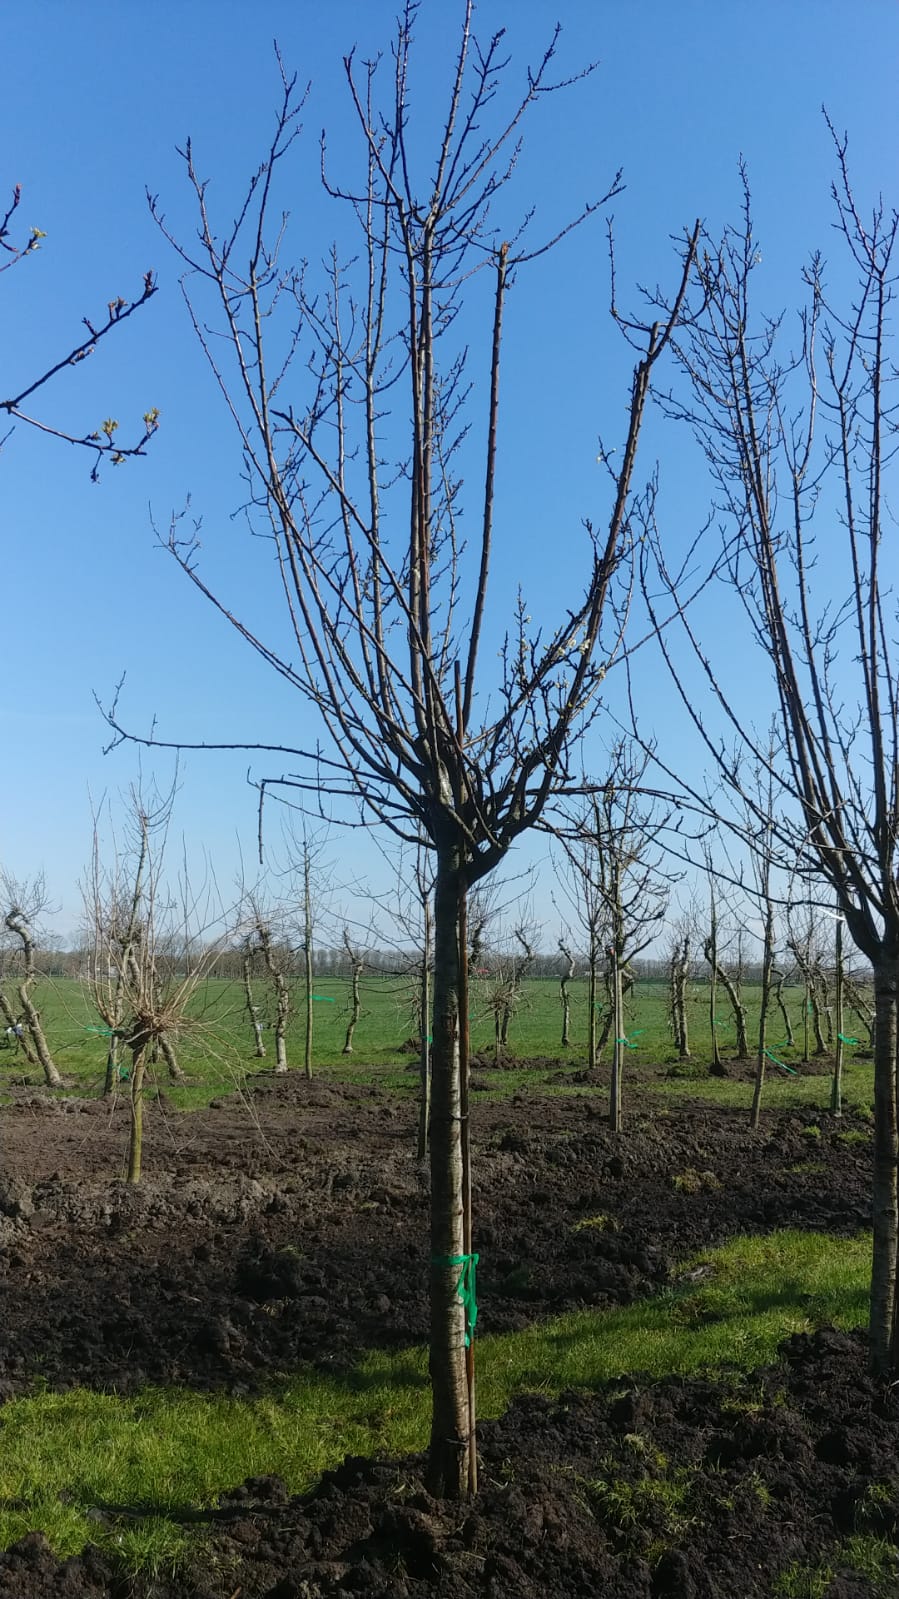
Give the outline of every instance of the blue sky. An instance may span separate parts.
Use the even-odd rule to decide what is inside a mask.
[[[63,934],[79,919],[77,880],[90,851],[90,799],[124,790],[137,773],[133,748],[102,756],[105,729],[93,703],[127,673],[122,708],[130,726],[174,738],[302,743],[315,734],[315,717],[210,613],[153,538],[190,495],[210,578],[258,618],[274,617],[279,601],[261,548],[232,516],[240,502],[239,459],[230,427],[192,337],[178,287],[179,265],[147,214],[148,188],[178,234],[193,226],[178,147],[188,135],[223,216],[260,157],[278,91],[271,39],[310,88],[302,141],[284,191],[295,255],[320,260],[336,226],[317,184],[318,130],[326,125],[335,171],[355,170],[340,57],[355,43],[361,58],[388,46],[395,6],[378,0],[242,4],[209,0],[102,8],[85,0],[7,2],[0,10],[4,79],[1,189],[22,184],[21,223],[47,232],[39,254],[2,278],[5,388],[11,393],[77,337],[82,316],[100,314],[110,297],[133,295],[151,266],[161,288],[146,310],[40,399],[39,415],[84,431],[114,415],[126,436],[151,404],[163,423],[146,459],[105,471],[95,487],[83,454],[18,428],[0,455],[4,519],[1,863],[19,876],[44,868]],[[899,136],[899,13],[891,1],[678,0],[483,1],[476,26],[485,35],[505,25],[513,79],[540,55],[557,12],[563,24],[560,73],[600,60],[588,81],[535,109],[517,177],[520,205],[537,204],[537,230],[551,232],[624,167],[626,190],[614,203],[620,297],[627,301],[635,281],[671,283],[676,265],[669,239],[701,215],[713,231],[739,210],[738,157],[748,162],[770,310],[796,304],[800,267],[812,247],[832,251],[832,153],[820,106],[850,135],[850,159],[864,205],[881,189],[894,197]],[[523,581],[533,611],[552,620],[577,575],[581,519],[608,510],[595,441],[620,433],[628,389],[629,358],[609,321],[605,231],[601,220],[531,269],[510,300],[506,331],[495,592],[499,604]],[[247,783],[247,755],[187,757],[175,821],[191,852],[206,851],[224,885],[254,846],[256,793]],[[673,547],[702,523],[710,494],[694,454],[655,419],[645,438],[644,473],[660,458],[662,519]],[[424,131],[444,89],[458,7],[445,0],[423,0],[417,32],[415,110]],[[642,675],[647,723],[677,742],[678,722],[657,664]],[[378,870],[379,848],[351,833],[331,850],[347,880]],[[555,942],[548,886],[536,898]]]

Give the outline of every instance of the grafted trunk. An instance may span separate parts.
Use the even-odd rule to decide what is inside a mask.
[[[458,1289],[465,1254],[462,1157],[458,917],[463,853],[457,842],[438,849],[434,909],[434,966],[431,1068],[430,1180],[431,1184],[430,1345],[429,1364],[433,1403],[427,1479],[432,1494],[456,1498],[465,1494],[468,1484],[470,1423],[466,1363],[466,1317]]]
[[[899,1156],[899,1132],[897,1128],[897,988],[897,952],[892,952],[874,965],[875,1013],[874,1096],[875,1106],[873,1172],[873,1245],[869,1355],[871,1368],[877,1376],[885,1377],[893,1374],[896,1358],[896,1294],[897,1242],[899,1238],[899,1193],[897,1189],[897,1160]]]

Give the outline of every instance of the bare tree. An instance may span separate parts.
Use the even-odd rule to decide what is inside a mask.
[[[877,1025],[875,1038],[874,1239],[870,1327],[871,1368],[880,1375],[898,1369],[896,1289],[899,1228],[897,1089],[897,1005],[899,1001],[899,892],[896,818],[899,813],[899,673],[891,573],[884,565],[889,534],[888,485],[896,448],[895,278],[899,216],[880,201],[864,216],[849,183],[846,140],[834,135],[838,173],[833,188],[837,228],[855,279],[854,291],[838,305],[829,295],[821,255],[813,255],[804,273],[804,305],[793,350],[782,317],[755,310],[761,252],[744,172],[743,220],[697,252],[693,269],[695,313],[677,347],[687,387],[670,396],[668,410],[693,426],[715,482],[723,541],[714,568],[727,579],[759,656],[767,662],[782,747],[772,766],[778,820],[774,834],[785,861],[821,903],[837,904],[851,938],[873,968]],[[740,780],[710,719],[710,704],[762,765],[769,759],[743,724],[724,662],[710,660],[685,607],[686,589],[655,548],[664,600],[649,595],[662,647],[687,711],[726,789],[740,792]],[[704,700],[684,659],[674,660],[677,637],[686,643],[710,698]],[[669,609],[680,616],[680,634],[663,626]],[[826,537],[826,581],[816,555]],[[731,646],[744,671],[745,651]]]
[[[536,957],[536,928],[524,920],[514,927],[512,934],[513,944],[495,952],[489,962],[490,975],[487,981],[485,1005],[494,1018],[494,1052],[497,1063],[504,1057],[508,1047],[510,1025],[524,1002],[523,982]]]
[[[94,1006],[109,1030],[113,1074],[117,1060],[114,1043],[120,1039],[130,1051],[130,1126],[127,1171],[129,1183],[139,1183],[142,1174],[144,1085],[153,1044],[198,1027],[198,1017],[190,1015],[190,1004],[218,954],[221,942],[206,937],[208,914],[200,911],[200,899],[192,894],[186,875],[182,877],[177,898],[165,888],[163,873],[166,841],[175,793],[175,785],[164,795],[137,786],[129,792],[127,820],[121,844],[110,829],[111,864],[103,867],[96,817],[91,872],[84,896],[91,943],[87,984]],[[175,946],[180,950],[164,981],[159,980],[163,956]]]
[[[29,881],[19,881],[4,871],[0,876],[1,913],[4,925],[18,955],[18,969],[13,980],[18,1004],[18,1013],[12,1005],[6,992],[3,996],[2,1009],[9,1025],[23,1027],[32,1055],[40,1065],[47,1085],[54,1088],[62,1086],[62,1078],[55,1063],[42,1026],[41,1015],[34,1002],[34,991],[38,976],[35,961],[36,939],[35,926],[41,916],[46,913],[49,903],[45,880],[42,873]]]
[[[272,215],[276,183],[298,130],[294,82],[286,76],[273,139],[232,226],[215,221],[191,145],[184,156],[200,219],[197,244],[173,243],[189,269],[185,290],[196,330],[236,426],[248,481],[248,512],[270,539],[293,631],[289,653],[259,636],[199,576],[197,539],[174,522],[170,550],[194,583],[263,658],[322,713],[329,739],[326,749],[284,749],[280,777],[320,806],[324,793],[357,801],[366,825],[377,820],[414,845],[423,833],[435,854],[430,1257],[432,1421],[428,1477],[433,1490],[457,1495],[475,1482],[472,1328],[475,1314],[468,1136],[466,893],[537,819],[566,772],[569,741],[595,700],[620,633],[601,644],[600,631],[613,583],[629,553],[637,448],[652,374],[681,311],[680,288],[668,315],[643,328],[619,317],[619,325],[639,347],[622,448],[601,454],[612,481],[604,526],[585,521],[586,582],[553,627],[533,628],[523,594],[508,625],[497,678],[483,678],[482,644],[497,633],[489,611],[503,322],[509,290],[518,275],[596,207],[550,238],[527,244],[522,228],[500,217],[523,117],[550,94],[556,35],[505,117],[497,110],[506,82],[500,34],[478,47],[472,38],[472,0],[466,0],[437,149],[429,152],[410,126],[410,72],[415,7],[409,0],[398,19],[388,91],[382,99],[377,65],[344,61],[351,111],[362,144],[361,181],[340,183],[323,157],[325,189],[359,230],[355,243],[332,251],[323,283],[281,261],[286,218]],[[468,560],[462,558],[460,449],[473,450],[466,365],[477,359],[484,374],[483,492]],[[690,241],[680,276],[686,286],[694,245]],[[483,339],[475,331],[479,311],[488,317]]]
[[[566,817],[558,830],[561,837],[589,847],[594,856],[592,881],[603,905],[610,938],[607,947],[610,977],[613,1048],[609,1119],[610,1128],[617,1133],[622,1128],[622,1085],[625,1051],[630,1045],[624,1026],[624,984],[630,964],[653,940],[664,918],[669,898],[670,876],[662,870],[661,854],[654,846],[656,835],[666,822],[655,811],[653,802],[642,799],[641,790],[650,756],[621,739],[612,749],[608,779],[592,796],[587,809]],[[584,859],[575,851],[574,862]]]

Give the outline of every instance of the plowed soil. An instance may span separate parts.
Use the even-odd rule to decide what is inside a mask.
[[[341,1593],[461,1596],[750,1596],[774,1593],[774,1577],[792,1562],[810,1567],[849,1531],[894,1538],[899,1520],[899,1403],[867,1380],[860,1339],[828,1332],[792,1342],[778,1367],[742,1391],[694,1380],[553,1402],[529,1398],[480,1430],[483,1490],[474,1508],[434,1503],[421,1486],[421,1462],[350,1462],[299,1501],[272,1478],[239,1488],[213,1517],[217,1580],[199,1575],[149,1589],[117,1578],[96,1551],[60,1567],[37,1533],[0,1558],[0,1599],[158,1594],[159,1599],[306,1599]],[[259,1078],[249,1100],[228,1099],[188,1116],[149,1106],[144,1183],[131,1191],[121,1181],[128,1107],[23,1093],[3,1111],[0,1195],[0,1398],[25,1392],[36,1375],[53,1388],[83,1385],[129,1392],[153,1382],[250,1393],[304,1361],[344,1370],[368,1347],[400,1347],[426,1339],[427,1178],[414,1153],[415,1103],[382,1092],[290,1078]],[[846,1117],[840,1130],[807,1112],[768,1114],[762,1134],[750,1135],[743,1114],[637,1094],[623,1138],[604,1127],[604,1096],[517,1098],[476,1105],[474,1169],[481,1331],[504,1331],[569,1308],[625,1303],[664,1284],[678,1259],[736,1233],[791,1225],[848,1234],[870,1224],[868,1125]],[[865,1578],[835,1575],[828,1585],[794,1591],[828,1598],[886,1592]],[[626,1506],[608,1504],[597,1473],[604,1461],[633,1492]],[[616,1228],[574,1227],[601,1212]]]

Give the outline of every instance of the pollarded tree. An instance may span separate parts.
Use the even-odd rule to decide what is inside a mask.
[[[87,986],[94,1007],[106,1024],[110,1039],[106,1080],[117,1064],[116,1043],[120,1040],[130,1053],[130,1125],[127,1167],[128,1183],[139,1183],[143,1170],[144,1085],[154,1046],[196,1029],[200,1019],[191,1012],[191,1002],[217,960],[223,941],[206,936],[209,921],[220,917],[200,902],[182,872],[177,893],[168,890],[164,876],[165,847],[175,793],[175,785],[164,795],[133,786],[120,838],[110,825],[105,866],[96,820],[90,880],[83,890],[89,946]],[[171,1071],[171,1053],[162,1050]]]
[[[0,993],[0,1007],[9,1026],[22,1028],[21,1042],[28,1045],[29,1057],[35,1058],[42,1068],[47,1085],[54,1088],[62,1086],[62,1080],[44,1032],[40,1013],[34,1001],[34,991],[38,976],[36,964],[36,924],[48,908],[49,901],[42,873],[30,881],[20,881],[5,872],[0,875],[0,914],[9,941],[15,954],[7,981],[18,1003],[14,1006],[5,986]]]
[[[728,580],[752,646],[766,665],[780,734],[775,761],[747,729],[724,661],[710,657],[686,608],[680,607],[680,640],[690,653],[675,660],[677,632],[662,625],[684,592],[658,548],[652,590],[660,573],[666,600],[653,602],[661,644],[688,714],[714,765],[717,782],[745,805],[748,797],[730,758],[729,740],[736,735],[752,759],[773,772],[776,824],[772,835],[786,866],[829,909],[835,902],[853,941],[873,968],[876,1012],[873,1209],[874,1237],[870,1327],[871,1368],[883,1376],[899,1369],[896,1254],[899,1247],[899,1120],[897,1116],[897,1039],[899,1032],[899,671],[893,567],[887,564],[891,527],[890,486],[895,473],[897,384],[895,297],[899,214],[878,201],[864,217],[850,185],[845,139],[836,138],[835,217],[854,287],[833,297],[820,255],[813,256],[804,273],[804,305],[791,349],[783,316],[757,310],[756,289],[762,258],[744,175],[743,219],[697,252],[693,268],[696,313],[677,348],[686,385],[670,397],[670,412],[692,425],[713,475],[724,542],[713,563]],[[745,674],[748,656],[728,633],[729,650]],[[730,731],[721,739],[711,707]]]
[[[472,37],[472,0],[466,0],[435,147],[411,126],[410,76],[416,7],[409,0],[399,16],[386,95],[377,63],[345,62],[350,111],[362,145],[358,182],[338,182],[323,155],[324,187],[357,233],[352,244],[332,250],[322,276],[283,264],[286,217],[272,211],[298,128],[295,83],[286,77],[273,139],[232,225],[217,221],[191,144],[184,155],[197,206],[199,237],[190,245],[171,239],[188,269],[185,290],[194,324],[235,427],[249,485],[248,508],[271,543],[292,634],[286,650],[276,628],[264,639],[199,575],[197,540],[173,524],[169,547],[185,573],[266,662],[320,711],[329,737],[325,750],[284,747],[285,780],[318,797],[324,790],[357,802],[367,823],[380,822],[414,845],[423,834],[435,856],[433,1029],[431,1110],[430,1365],[433,1405],[428,1478],[434,1491],[457,1495],[474,1482],[473,1313],[470,1164],[468,1160],[466,894],[534,823],[567,770],[569,742],[594,701],[616,645],[599,637],[616,574],[628,558],[638,444],[652,375],[680,314],[682,287],[675,292],[671,313],[646,328],[621,323],[638,347],[624,438],[617,453],[601,452],[611,479],[607,511],[584,524],[585,580],[554,625],[533,627],[523,595],[503,625],[489,607],[503,328],[509,290],[526,265],[571,231],[528,245],[522,226],[500,220],[523,121],[551,92],[556,36],[504,116],[498,111],[507,80],[500,33],[480,47]],[[461,539],[462,457],[474,453],[480,426],[484,488],[467,544]],[[505,624],[500,664],[487,678],[481,658],[486,643],[492,661]],[[678,276],[685,286],[692,261],[692,238]],[[302,255],[317,258],[319,241],[307,241]],[[470,371],[481,377],[475,408]]]

